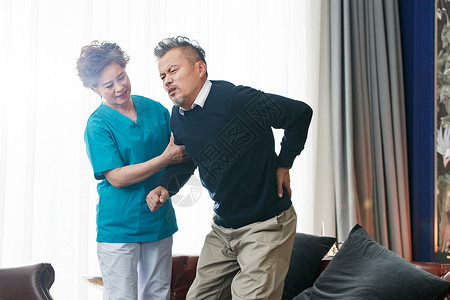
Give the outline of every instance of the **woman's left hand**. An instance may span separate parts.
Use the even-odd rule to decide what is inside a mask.
[[[161,155],[163,159],[167,165],[175,164],[183,162],[190,160],[190,157],[186,154],[185,150],[185,146],[181,145],[175,145],[174,142],[173,133],[172,135],[169,142],[169,143],[164,151]]]

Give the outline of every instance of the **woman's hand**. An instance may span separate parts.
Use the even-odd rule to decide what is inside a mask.
[[[179,146],[174,144],[174,140],[172,135],[169,143],[163,153],[159,156],[155,157],[152,159],[138,164],[128,165],[105,171],[102,172],[113,187],[122,188],[137,183],[141,182],[168,166],[168,165],[175,164],[190,160],[190,157],[186,154],[184,146]]]
[[[176,164],[179,163],[190,160],[190,157],[186,154],[184,146],[175,145],[174,142],[173,134],[172,133],[169,143],[164,151],[161,155],[162,158],[166,165]]]

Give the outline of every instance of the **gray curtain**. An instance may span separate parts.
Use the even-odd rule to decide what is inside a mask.
[[[359,222],[376,241],[407,259],[411,259],[411,241],[407,162],[406,131],[398,5],[395,0],[330,0],[331,72],[331,120],[333,163],[335,189],[336,221],[337,236],[339,241],[344,241],[355,222]]]

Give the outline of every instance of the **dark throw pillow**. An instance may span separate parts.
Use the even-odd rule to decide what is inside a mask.
[[[366,300],[375,299],[395,299],[422,300],[433,299],[446,291],[450,283],[438,277],[418,268],[411,263],[374,241],[360,225],[356,224],[351,231],[347,239],[333,259],[312,286],[294,298],[295,300],[316,299],[362,299]]]
[[[285,283],[283,293],[282,300],[291,300],[302,291],[307,288],[312,286],[319,270],[320,264],[322,259],[336,241],[336,238],[332,237],[311,235],[302,233],[296,233],[288,272],[285,279]]]

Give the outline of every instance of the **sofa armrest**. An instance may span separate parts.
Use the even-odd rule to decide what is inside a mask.
[[[189,289],[196,276],[196,270],[199,256],[174,256],[172,259],[172,268],[171,289],[170,300],[184,300]]]
[[[435,262],[412,262],[415,266],[424,270],[436,276],[446,280],[450,282],[450,264],[443,264]],[[446,296],[441,299],[450,300],[450,288],[449,288],[446,295]]]
[[[41,263],[34,265],[10,268],[4,268],[0,269],[0,299],[4,300],[15,299],[44,300],[53,300],[52,296],[50,295],[49,290],[53,283],[54,282],[55,274],[53,267],[47,263]]]

